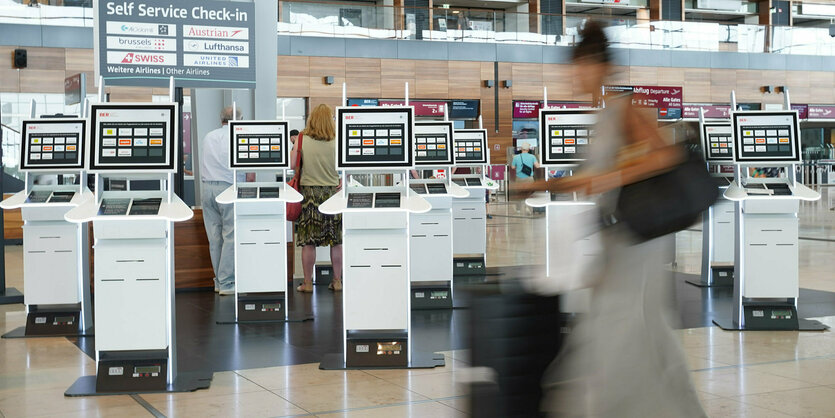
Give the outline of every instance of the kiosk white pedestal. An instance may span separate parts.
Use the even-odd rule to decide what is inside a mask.
[[[87,189],[84,157],[86,149],[87,120],[73,118],[47,118],[23,120],[19,168],[25,174],[24,189],[0,203],[2,209],[20,209],[23,221],[23,260],[24,300],[27,316],[26,325],[5,334],[3,338],[46,336],[90,336],[93,330],[93,319],[91,314],[88,225],[69,223],[63,217],[68,211],[93,199],[93,194]],[[63,176],[73,176],[79,184],[34,185],[37,175],[54,176],[64,181]]]
[[[95,284],[96,338],[95,345],[97,375],[81,377],[65,392],[65,396],[79,396],[155,392],[173,392],[190,391],[210,387],[212,372],[178,373],[175,324],[174,233],[173,223],[190,219],[194,212],[171,190],[177,159],[174,139],[179,126],[177,122],[177,105],[173,103],[155,104],[95,104],[91,106],[90,171],[96,173],[96,197],[67,212],[64,219],[74,223],[93,222],[95,242],[94,272]],[[133,190],[133,181],[154,182],[160,185],[157,190]],[[124,182],[126,190],[106,190],[105,184],[112,184],[114,180]]]
[[[691,284],[699,287],[728,286],[733,286],[734,254],[734,233],[735,227],[734,212],[734,203],[722,195],[732,181],[733,177],[723,173],[722,168],[733,163],[733,153],[732,128],[729,121],[706,122],[704,116],[704,110],[700,110],[700,130],[703,155],[709,169],[713,167],[715,171],[713,175],[720,190],[720,198],[702,215],[702,251],[701,274],[698,280],[686,280]]]
[[[93,194],[84,186],[61,185],[57,186],[35,186],[24,190],[4,200],[0,205],[4,210],[20,209],[23,220],[23,253],[24,301],[27,313],[27,325],[6,333],[3,338],[63,336],[91,336],[93,331],[93,319],[91,313],[89,260],[89,237],[87,225],[67,222],[63,217],[68,211],[94,198]],[[70,202],[50,203],[51,195],[72,195]],[[33,204],[28,196],[43,193],[47,195],[47,201]]]
[[[413,107],[339,107],[337,111],[337,167],[342,170],[342,189],[319,206],[319,211],[328,215],[342,215],[343,241],[343,353],[325,355],[319,369],[408,368],[428,368],[445,365],[443,355],[415,353],[412,349],[410,287],[410,213],[428,213],[432,208],[428,202],[409,188],[409,170],[413,167],[414,111]],[[393,186],[359,186],[348,176],[369,173],[398,175],[402,181],[392,180]]]
[[[412,180],[410,184],[413,193],[421,195],[430,205],[432,209],[428,213],[410,213],[410,227],[411,299],[412,309],[452,308],[454,296],[453,285],[453,220],[452,209],[456,200],[469,197],[469,192],[457,184],[440,180]],[[421,190],[444,189],[444,193],[435,193]]]
[[[219,320],[219,324],[254,322],[289,322],[287,303],[287,238],[286,203],[300,202],[304,198],[295,189],[288,187],[285,182],[266,182],[238,183],[237,171],[281,171],[275,178],[287,179],[285,169],[289,167],[288,127],[286,122],[272,121],[231,121],[229,125],[230,135],[230,167],[235,174],[235,183],[216,198],[219,204],[234,204],[235,236],[235,318],[231,320]],[[301,321],[312,319],[312,315],[292,320]]]
[[[734,143],[734,161],[737,165],[735,180],[724,193],[725,198],[735,203],[735,261],[733,310],[730,317],[715,319],[714,323],[726,330],[823,330],[829,328],[819,322],[798,318],[797,307],[799,288],[798,212],[801,201],[819,200],[821,195],[795,180],[795,165],[801,161],[799,129],[796,111],[769,111],[732,112]],[[752,167],[784,167],[786,177],[772,178],[750,178],[747,171]]]
[[[490,160],[489,147],[486,130],[480,129],[465,129],[454,131],[454,143],[456,158],[456,167],[470,167],[475,171],[476,166],[481,169],[481,174],[452,175],[452,181],[469,192],[469,197],[455,199],[452,204],[453,220],[453,234],[454,276],[483,276],[486,272],[487,241],[486,224],[487,217],[486,200],[487,190],[498,190],[498,184],[484,175]]]

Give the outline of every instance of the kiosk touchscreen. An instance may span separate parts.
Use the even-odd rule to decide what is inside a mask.
[[[735,260],[733,313],[731,318],[715,319],[715,323],[724,329],[745,330],[819,330],[827,328],[819,322],[797,318],[797,306],[799,291],[798,213],[800,202],[818,200],[821,195],[795,180],[796,166],[801,161],[797,111],[741,111],[731,113],[734,144],[733,157],[737,166],[735,179],[725,192],[723,197],[735,202]],[[770,178],[754,178],[749,176],[749,170],[754,167],[782,168],[782,175]]]
[[[218,323],[236,323],[252,321],[288,321],[287,296],[287,281],[276,278],[286,277],[288,268],[286,202],[300,202],[303,198],[297,191],[283,182],[239,182],[237,172],[243,170],[248,171],[268,171],[278,174],[269,177],[279,179],[287,178],[285,171],[289,168],[289,131],[287,121],[229,121],[229,166],[235,173],[235,183],[217,197],[217,202],[223,204],[234,204],[235,234],[235,320],[223,320]]]
[[[595,218],[597,214],[589,215],[592,211],[596,211],[594,202],[574,193],[556,194],[545,192],[535,194],[526,200],[526,204],[533,208],[545,208],[547,228],[545,246],[546,276],[552,278],[556,274],[593,260],[600,249],[599,237],[595,235],[585,236],[569,236],[565,231],[577,231],[571,224],[581,217]],[[586,161],[588,148],[594,139],[594,131],[598,118],[598,109],[565,109],[543,108],[539,113],[540,136],[539,159],[541,165],[548,168],[572,169]],[[565,293],[561,298],[561,308],[563,312],[573,313],[586,311],[590,295],[586,289]],[[566,240],[574,240],[574,246],[556,245]],[[570,255],[562,252],[567,248],[572,248],[575,253]]]
[[[343,353],[325,356],[320,364],[321,369],[436,367],[444,361],[412,352],[411,345],[410,298],[409,213],[427,213],[432,207],[422,196],[411,192],[408,173],[413,166],[414,112],[413,107],[339,107],[337,111],[337,165],[342,171],[342,189],[318,207],[323,214],[342,215],[343,237]],[[375,178],[382,178],[382,185],[372,185]]]
[[[720,196],[702,217],[703,224],[702,233],[702,258],[701,273],[700,278],[686,281],[700,287],[723,286],[733,286],[734,254],[734,203]],[[700,119],[700,133],[703,156],[722,194],[733,180],[732,174],[726,174],[722,168],[733,164],[733,131],[730,121],[719,121],[705,122],[703,115]]]
[[[92,221],[95,238],[94,268],[96,327],[96,376],[81,377],[65,394],[69,396],[121,393],[184,391],[208,387],[212,374],[177,373],[174,321],[175,308],[174,277],[174,223],[192,218],[192,211],[172,190],[173,174],[177,166],[176,138],[179,127],[177,103],[121,104],[100,103],[91,105],[89,168],[96,176],[96,198],[65,213],[66,221],[78,223]],[[159,186],[149,191],[148,183],[154,183]],[[143,182],[142,187],[133,187],[136,181]]]
[[[453,132],[455,155],[455,166],[452,182],[468,191],[470,196],[453,200],[453,239],[454,275],[484,275],[486,266],[486,226],[487,212],[486,207],[488,191],[497,189],[499,184],[485,176],[490,159],[487,131],[483,129],[460,129]],[[470,174],[460,174],[460,171],[470,170]]]
[[[411,180],[410,187],[413,192],[425,198],[433,208],[427,213],[410,213],[410,247],[411,301],[413,309],[453,308],[453,264],[452,203],[455,198],[468,198],[469,192],[459,185],[451,182],[449,175],[442,178],[420,178]],[[419,175],[433,169],[448,171],[454,165],[456,154],[452,141],[453,123],[446,121],[415,122],[415,166]]]
[[[25,185],[23,190],[4,200],[0,205],[4,210],[20,209],[23,222],[23,260],[24,300],[27,316],[26,326],[12,331],[2,337],[17,337],[60,335],[75,336],[92,334],[92,322],[89,277],[89,241],[87,225],[65,222],[64,215],[70,210],[94,197],[86,187],[86,177],[84,173],[87,124],[86,119],[50,118],[26,120],[22,122],[20,170],[25,173]],[[64,181],[53,185],[33,184],[38,175],[53,175]]]
[[[597,118],[597,110],[574,110],[545,108],[540,110],[539,120],[540,128],[540,134],[539,143],[543,144],[539,149],[539,159],[541,165],[551,167],[556,166],[575,165],[585,161],[591,138],[594,136],[594,128]]]

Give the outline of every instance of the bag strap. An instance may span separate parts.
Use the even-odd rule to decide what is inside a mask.
[[[296,143],[297,148],[294,169],[296,172],[300,172],[302,167],[302,144],[304,135],[302,131],[298,136]]]

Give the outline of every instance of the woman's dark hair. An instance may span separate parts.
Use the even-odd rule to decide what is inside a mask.
[[[610,63],[611,59],[608,46],[609,44],[608,39],[604,32],[604,28],[602,24],[593,20],[587,20],[584,26],[580,32],[581,40],[575,45],[572,57],[574,61],[582,59],[589,59],[601,63]]]

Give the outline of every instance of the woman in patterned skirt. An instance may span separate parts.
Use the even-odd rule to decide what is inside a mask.
[[[303,196],[302,211],[297,222],[297,245],[302,247],[302,260],[304,276],[304,282],[296,288],[298,292],[313,292],[312,278],[316,257],[316,247],[329,245],[334,277],[328,289],[338,291],[342,290],[342,224],[340,215],[327,215],[320,212],[317,207],[339,190],[340,180],[336,170],[335,133],[332,110],[326,105],[320,104],[313,111],[308,119],[306,128],[302,134],[301,149],[302,157],[301,192]],[[295,161],[296,146],[292,153],[290,161]]]

